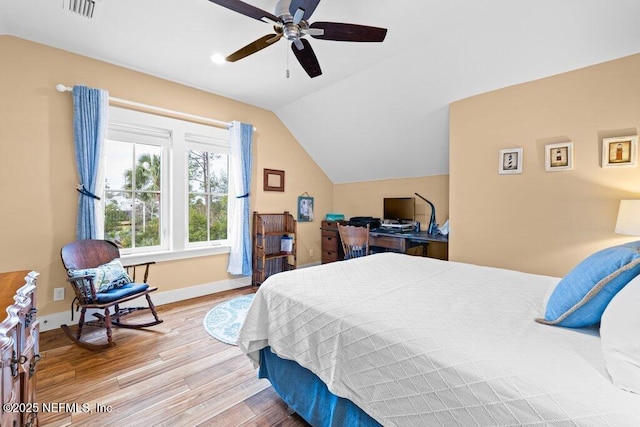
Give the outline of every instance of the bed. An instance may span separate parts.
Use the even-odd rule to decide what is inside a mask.
[[[514,271],[391,253],[382,253],[360,258],[285,272],[270,277],[259,289],[238,337],[238,345],[260,369],[287,403],[313,425],[382,425],[386,426],[487,425],[640,425],[640,396],[620,389],[612,384],[605,367],[597,327],[569,328],[541,324],[533,321],[544,314],[545,302],[560,279]]]

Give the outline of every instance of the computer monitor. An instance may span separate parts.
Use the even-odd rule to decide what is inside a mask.
[[[415,221],[415,197],[405,197],[403,198],[384,198],[383,213],[383,219],[388,220],[392,220],[400,222]]]

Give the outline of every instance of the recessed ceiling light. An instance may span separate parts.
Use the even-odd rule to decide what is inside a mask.
[[[224,56],[220,54],[216,53],[217,54],[213,54],[210,56],[210,60],[214,63],[220,65],[225,63],[226,61]]]

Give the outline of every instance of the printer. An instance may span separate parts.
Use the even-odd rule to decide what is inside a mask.
[[[351,217],[349,220],[349,225],[355,226],[366,227],[368,224],[370,230],[375,229],[380,227],[381,223],[380,218],[376,218],[368,216],[360,216],[356,217]]]

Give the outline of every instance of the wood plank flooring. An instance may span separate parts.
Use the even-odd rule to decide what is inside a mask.
[[[257,378],[257,372],[248,359],[237,347],[224,344],[214,339],[203,328],[204,315],[216,304],[232,297],[255,292],[256,288],[249,287],[157,307],[158,312],[164,323],[145,330],[114,329],[115,346],[103,351],[93,352],[74,345],[59,329],[40,333],[40,353],[42,358],[37,368],[37,400],[41,406],[39,418],[41,426],[111,426],[309,426],[306,422],[295,414],[290,416],[285,405],[277,395],[267,380]]]

